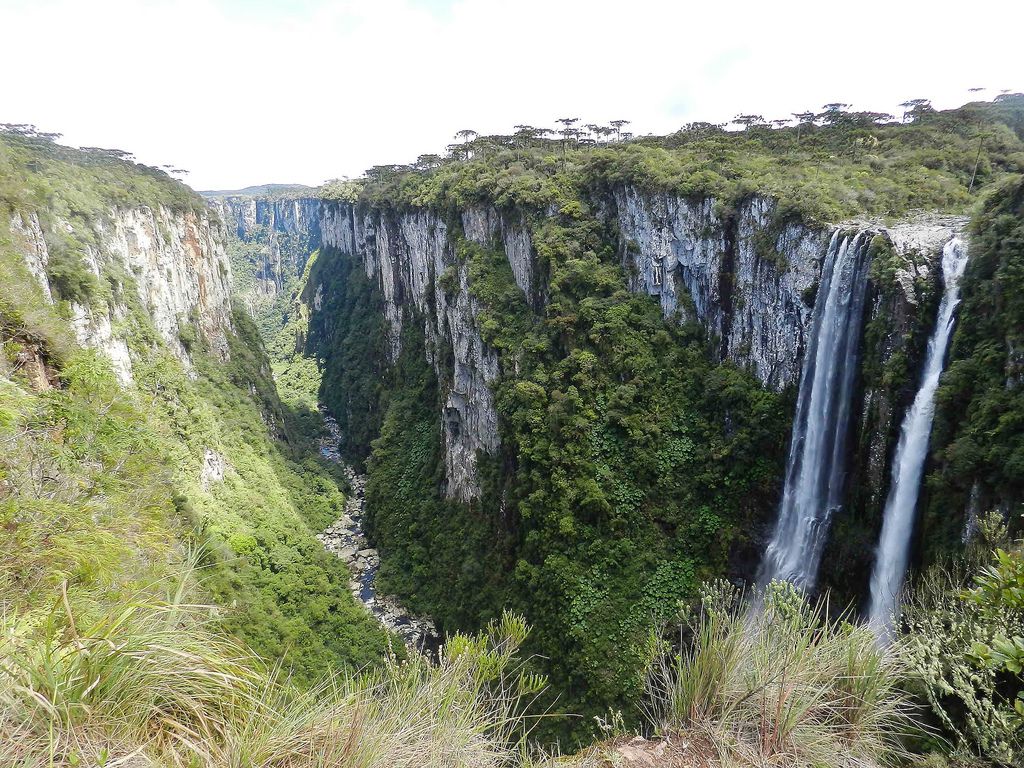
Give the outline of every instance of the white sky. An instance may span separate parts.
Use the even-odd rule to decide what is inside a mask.
[[[644,0],[167,0],[0,0],[0,122],[25,122],[64,134],[66,144],[122,148],[151,164],[172,164],[192,171],[186,181],[198,189],[239,187],[268,182],[318,183],[330,177],[355,176],[371,165],[412,161],[418,154],[443,151],[457,129],[471,128],[483,133],[509,132],[517,122],[552,128],[556,117],[579,116],[587,123],[630,118],[635,133],[665,133],[693,120],[727,121],[740,112],[760,113],[768,119],[842,100],[857,108],[894,112],[901,100],[927,96],[940,108],[963,104],[969,87],[1024,90],[1024,62],[1021,58],[1024,1],[981,0],[953,5],[946,0],[724,0],[699,3]]]

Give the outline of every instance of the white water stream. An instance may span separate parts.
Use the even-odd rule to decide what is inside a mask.
[[[872,234],[865,232],[843,237],[837,229],[829,245],[816,298],[813,323],[804,360],[787,465],[784,492],[774,533],[760,568],[758,582],[763,585],[774,580],[786,580],[807,591],[814,588],[831,517],[842,504],[846,470],[847,442],[859,351],[868,269],[867,254]]]
[[[914,401],[904,418],[899,441],[892,465],[890,487],[884,510],[882,530],[877,550],[870,590],[869,621],[881,635],[887,635],[891,628],[898,597],[904,581],[916,514],[916,508],[934,414],[934,397],[942,371],[955,320],[955,311],[960,299],[959,286],[967,263],[967,250],[961,239],[953,237],[943,248],[942,269],[944,289],[937,320],[928,345],[922,380]]]

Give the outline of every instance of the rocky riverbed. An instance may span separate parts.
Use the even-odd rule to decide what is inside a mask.
[[[327,434],[319,442],[320,453],[325,458],[340,465],[350,487],[343,515],[318,536],[326,550],[345,561],[351,572],[350,588],[353,595],[369,609],[383,626],[399,635],[408,648],[431,654],[435,653],[441,641],[434,623],[428,618],[411,615],[393,596],[376,594],[375,579],[380,563],[378,551],[369,545],[363,530],[366,478],[356,472],[342,460],[339,452],[340,430],[335,419],[325,413],[324,418]]]

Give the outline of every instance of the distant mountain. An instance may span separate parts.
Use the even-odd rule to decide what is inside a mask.
[[[235,190],[214,190],[200,191],[199,194],[208,199],[222,199],[228,197],[252,197],[275,198],[301,196],[310,194],[315,188],[306,185],[296,184],[263,184]]]

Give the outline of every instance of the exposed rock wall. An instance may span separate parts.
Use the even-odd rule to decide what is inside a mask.
[[[131,380],[132,364],[129,340],[123,327],[129,312],[123,290],[135,290],[140,303],[165,343],[187,367],[191,361],[179,337],[187,324],[192,324],[219,357],[228,358],[227,335],[231,328],[231,271],[226,253],[223,227],[207,213],[143,207],[111,209],[108,215],[91,223],[97,245],[86,247],[82,257],[88,269],[103,281],[110,277],[119,284],[109,300],[88,306],[72,302],[71,320],[80,344],[100,349],[110,358],[116,374],[123,383]],[[50,253],[37,215],[20,213],[11,218],[11,231],[30,271],[37,277],[48,301],[54,298],[46,273]],[[121,283],[117,272],[107,268],[117,265],[129,279]],[[53,226],[70,227],[66,222],[57,221]]]
[[[40,223],[38,215],[34,213],[13,212],[10,222],[11,234],[14,240],[14,245],[22,254],[27,268],[39,284],[46,301],[52,302],[52,295],[46,272],[49,257],[46,242]]]
[[[315,198],[299,198],[270,200],[250,197],[230,196],[211,202],[211,206],[217,211],[226,227],[235,232],[239,239],[246,242],[257,242],[263,245],[260,263],[256,265],[257,291],[267,297],[277,296],[291,277],[296,277],[302,274],[310,253],[320,245],[321,201]]]
[[[324,243],[360,260],[368,278],[376,281],[383,300],[389,358],[393,362],[399,357],[403,323],[422,322],[426,341],[425,355],[436,371],[442,393],[442,424],[448,497],[467,501],[480,495],[476,456],[478,451],[494,453],[499,445],[497,414],[491,385],[500,373],[497,353],[482,341],[477,322],[479,307],[469,291],[467,267],[456,260],[454,243],[445,222],[431,212],[420,210],[400,213],[380,211],[338,203],[325,204],[321,225]],[[438,277],[453,269],[457,288],[449,295]]]
[[[537,307],[544,302],[544,295],[536,291],[535,259],[533,258],[532,241],[529,231],[522,221],[516,221],[500,213],[494,207],[472,207],[463,212],[461,218],[464,233],[469,240],[481,246],[490,247],[498,244],[503,248],[510,265],[516,283],[532,306]]]
[[[760,196],[749,199],[734,213],[721,214],[712,198],[693,201],[672,195],[647,195],[629,187],[615,191],[613,214],[621,236],[620,249],[625,266],[631,271],[630,289],[657,296],[667,318],[678,313],[682,318],[699,321],[719,346],[721,356],[749,368],[765,385],[778,390],[797,382],[812,309],[807,300],[819,276],[829,233],[794,222],[775,224],[773,202]]]
[[[631,189],[621,189],[615,196],[613,211],[622,234],[621,250],[626,266],[632,269],[630,289],[658,296],[666,316],[679,314],[699,321],[721,344],[722,354],[753,370],[764,383],[778,389],[796,382],[811,309],[803,298],[816,282],[828,233],[794,224],[774,227],[772,202],[758,197],[743,206],[734,219],[720,216],[712,199],[694,203],[672,196],[646,197]],[[477,451],[494,452],[498,447],[497,417],[490,385],[499,374],[498,356],[482,342],[476,322],[478,307],[470,294],[466,266],[456,263],[453,239],[445,221],[428,211],[384,212],[338,203],[323,204],[319,229],[324,244],[359,258],[366,273],[380,287],[387,326],[387,346],[392,362],[399,356],[402,325],[414,316],[425,325],[428,358],[437,370],[444,397],[442,418],[449,497],[466,500],[479,494],[475,455]],[[477,245],[503,248],[516,282],[533,308],[540,311],[545,299],[533,253],[530,231],[523,220],[483,205],[461,211],[462,234]],[[458,288],[449,296],[436,279],[450,269]],[[654,264],[661,263],[663,280],[656,285]],[[442,351],[451,348],[450,366]]]

